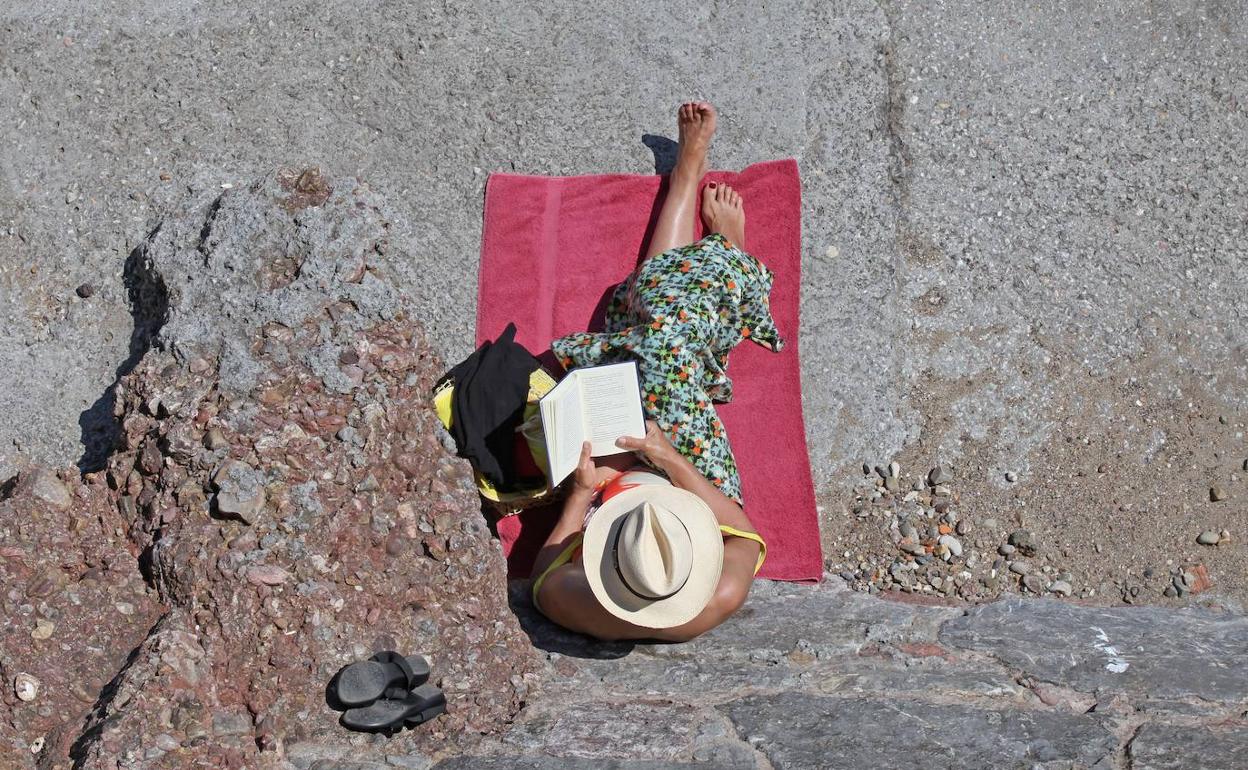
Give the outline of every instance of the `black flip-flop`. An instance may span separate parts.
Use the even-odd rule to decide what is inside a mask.
[[[341,671],[336,680],[335,693],[339,702],[345,707],[364,706],[378,699],[390,688],[397,687],[407,690],[420,686],[428,680],[430,668],[426,659],[418,655],[406,657],[390,651],[376,653],[370,660],[350,664]]]
[[[370,732],[379,732],[399,728],[405,724],[414,726],[430,720],[447,710],[444,693],[436,686],[426,683],[409,692],[403,692],[392,689],[385,692],[385,696],[364,707],[349,709],[342,714],[341,721],[344,726],[354,730]]]

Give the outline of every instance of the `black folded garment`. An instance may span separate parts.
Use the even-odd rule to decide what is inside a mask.
[[[540,367],[539,362],[527,349],[514,341],[516,326],[509,323],[503,333],[492,343],[487,341],[465,360],[450,370],[441,380],[453,380],[452,422],[450,431],[456,443],[458,456],[472,461],[475,468],[500,489],[511,488],[519,479],[514,465],[515,430],[522,420],[529,389],[530,375]]]

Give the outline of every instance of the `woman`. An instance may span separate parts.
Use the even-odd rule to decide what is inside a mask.
[[[765,545],[741,507],[740,483],[727,435],[711,403],[731,399],[731,383],[725,373],[728,352],[743,338],[777,351],[783,346],[767,307],[772,281],[771,271],[736,245],[745,243],[742,198],[728,185],[711,183],[702,190],[700,211],[709,235],[695,243],[700,188],[717,116],[709,102],[683,104],[678,111],[680,153],[644,260],[612,296],[604,332],[573,334],[551,344],[566,369],[630,360],[637,361],[643,400],[649,419],[646,437],[622,437],[617,443],[632,453],[592,460],[586,444],[560,519],[538,555],[533,572],[533,601],[545,615],[563,626],[602,639],[688,640],[716,626],[742,605],[765,555]]]

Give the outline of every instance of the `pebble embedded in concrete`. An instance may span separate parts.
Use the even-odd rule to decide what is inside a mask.
[[[66,509],[72,504],[72,498],[68,488],[51,470],[40,468],[34,471],[34,477],[32,487],[32,492],[35,497],[59,509]]]
[[[218,428],[215,427],[208,430],[204,438],[204,444],[206,448],[214,451],[228,446],[228,443],[224,436],[223,432]]]
[[[218,512],[234,517],[246,524],[252,524],[265,506],[266,494],[262,475],[246,463],[236,460],[228,460],[213,474],[212,481],[217,491],[215,499]]]
[[[29,702],[37,698],[41,682],[32,675],[26,673],[20,673],[16,675],[14,682],[14,691],[17,698],[22,701]]]
[[[1048,590],[1053,593],[1063,597],[1069,597],[1073,592],[1073,587],[1070,582],[1063,580],[1057,580],[1048,586]]]
[[[1038,546],[1035,536],[1031,531],[1023,529],[1012,531],[1008,538],[1008,544],[1014,546],[1023,556],[1034,556],[1038,550]]]
[[[941,536],[938,540],[939,544],[947,548],[953,557],[960,557],[963,552],[963,547],[960,541],[956,538],[947,534]]]

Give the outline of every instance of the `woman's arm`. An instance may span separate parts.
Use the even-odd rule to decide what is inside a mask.
[[[590,442],[584,442],[578,466],[573,479],[573,486],[566,499],[559,519],[537,555],[531,575],[531,580],[540,576],[568,545],[573,537],[582,530],[585,516],[592,502],[595,489],[600,475],[609,474],[609,470],[602,472],[596,467],[590,455],[591,447]]]
[[[558,521],[536,556],[530,579],[539,577],[569,544],[574,536],[582,530],[585,515],[592,501],[592,491],[574,489],[566,498]]]
[[[680,454],[653,421],[647,421],[647,432],[645,438],[622,437],[616,441],[617,445],[643,455],[666,475],[675,486],[692,492],[708,504],[720,525],[730,526],[739,530],[756,533],[755,529],[739,504],[725,495],[699,472],[686,457]]]

